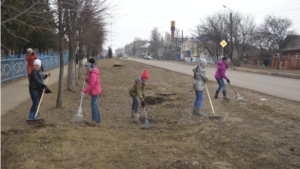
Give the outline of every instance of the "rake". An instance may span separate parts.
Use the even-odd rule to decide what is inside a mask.
[[[230,83],[229,83],[231,87],[236,93],[238,97],[237,100],[240,101],[244,101],[244,98],[241,96],[240,95],[233,87]]]
[[[81,96],[80,105],[77,111],[77,112],[70,122],[70,124],[75,125],[81,125],[85,124],[85,122],[84,118],[82,114],[82,106],[81,106],[82,104],[82,100],[84,95]],[[85,82],[84,80],[83,88],[84,90]]]
[[[215,115],[214,109],[212,103],[208,89],[206,83],[205,86],[208,96],[212,110],[213,114],[213,116],[209,116],[209,119],[220,119],[223,117],[221,116]]]

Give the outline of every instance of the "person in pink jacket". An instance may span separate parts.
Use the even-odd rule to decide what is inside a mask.
[[[102,93],[102,90],[99,77],[100,73],[99,69],[96,67],[94,67],[95,60],[92,57],[86,64],[87,75],[86,77],[87,87],[81,92],[81,96],[85,94],[86,93],[90,93],[88,94],[92,97],[91,102],[92,116],[92,120],[99,124],[100,120],[100,112],[97,105],[98,96]]]
[[[230,58],[226,57],[223,57],[222,60],[221,59],[218,63],[218,66],[215,74],[215,78],[217,81],[219,85],[218,89],[216,90],[214,98],[219,98],[218,95],[220,90],[222,89],[223,97],[224,100],[229,100],[231,99],[227,98],[226,91],[226,87],[224,82],[223,79],[227,80],[227,83],[230,84],[230,80],[228,78],[225,74],[226,71],[230,62]]]

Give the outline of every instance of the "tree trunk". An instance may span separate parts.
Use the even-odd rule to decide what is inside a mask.
[[[56,106],[57,108],[62,107],[62,103],[63,89],[63,81],[64,67],[64,63],[63,46],[63,37],[60,37],[59,40],[59,47],[60,63],[59,79],[59,83],[58,92]]]
[[[82,74],[83,60],[83,53],[82,46],[83,48],[82,41],[79,41],[79,56],[78,61],[79,59],[78,64],[78,79],[81,79],[82,78]]]
[[[75,61],[74,57],[75,59],[74,50],[74,45],[73,38],[69,38],[69,51],[68,68],[68,73],[67,84],[67,88],[69,91],[73,91],[74,89],[74,79],[75,65]]]
[[[58,108],[62,107],[62,103],[63,89],[63,82],[64,64],[63,46],[63,40],[64,36],[63,32],[62,17],[62,11],[61,2],[58,2],[59,20],[59,49],[60,63],[59,80],[58,94],[57,96],[56,107]]]

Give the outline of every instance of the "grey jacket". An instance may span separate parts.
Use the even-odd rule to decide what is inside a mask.
[[[208,80],[208,76],[206,75],[206,71],[202,67],[197,64],[193,69],[194,75],[193,89],[197,91],[203,91],[205,88],[205,82],[209,81]]]

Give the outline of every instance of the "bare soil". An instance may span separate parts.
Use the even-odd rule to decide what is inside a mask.
[[[236,90],[247,100],[243,102],[237,101],[235,93],[228,86],[228,96],[232,99],[226,102],[220,98],[212,100],[216,114],[224,117],[219,120],[212,120],[208,118],[212,113],[206,91],[203,106],[204,117],[193,117],[191,113],[195,96],[192,86],[193,78],[189,76],[127,60],[106,59],[98,61],[97,65],[101,72],[100,78],[103,91],[98,101],[99,108],[101,113],[101,123],[93,123],[91,119],[90,96],[86,95],[83,102],[83,114],[87,124],[83,126],[73,126],[69,124],[78,109],[80,98],[79,94],[82,88],[83,80],[75,88],[75,92],[64,90],[63,108],[55,108],[58,84],[50,86],[53,93],[44,96],[41,108],[41,118],[45,119],[47,125],[28,125],[26,121],[32,103],[29,99],[2,117],[1,122],[1,164],[3,169],[33,169],[38,168],[53,169],[78,168],[121,169],[215,169],[281,169],[285,168],[292,169],[300,168],[300,103],[237,87]],[[133,123],[131,116],[131,99],[127,90],[133,85],[134,79],[140,75],[144,68],[149,70],[150,78],[146,86],[147,103],[146,108],[149,120],[156,127],[142,130],[141,125],[145,120],[142,109],[140,109],[140,124]],[[208,85],[209,92],[212,98],[217,85],[212,78]],[[156,93],[171,94],[164,97]],[[121,64],[121,67],[113,67],[114,64]]]

